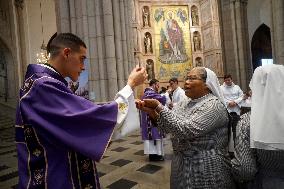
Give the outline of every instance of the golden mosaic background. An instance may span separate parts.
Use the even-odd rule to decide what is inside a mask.
[[[153,20],[154,34],[154,38],[153,43],[155,54],[155,68],[156,78],[160,80],[168,80],[172,77],[176,77],[182,80],[186,73],[186,70],[192,67],[192,53],[191,48],[189,16],[188,6],[153,6],[151,11],[151,15]],[[174,46],[178,48],[170,48]],[[179,49],[175,51],[173,49]]]

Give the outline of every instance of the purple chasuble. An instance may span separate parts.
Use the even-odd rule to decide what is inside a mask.
[[[19,183],[19,189],[33,189],[37,188],[54,189],[100,188],[99,181],[94,161],[99,161],[107,147],[117,121],[117,113],[118,109],[115,100],[111,103],[103,105],[96,105],[90,101],[76,95],[67,87],[67,83],[61,75],[42,65],[32,64],[28,66],[24,84],[20,90],[20,100],[17,108],[16,123],[16,139],[18,155]]]
[[[148,117],[147,113],[141,111],[141,124],[142,140],[154,140],[163,138],[163,134],[160,133],[156,127],[154,127],[154,126],[150,120],[149,115]],[[155,99],[159,101],[162,105],[165,105],[166,101],[166,97],[161,95],[153,90],[153,89],[149,87],[144,90],[144,94],[141,99]]]

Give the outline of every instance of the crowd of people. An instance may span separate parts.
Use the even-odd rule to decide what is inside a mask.
[[[48,46],[50,57],[48,64],[30,64],[27,69],[24,83],[20,91],[20,99],[18,104],[16,120],[16,141],[18,153],[19,188],[94,188],[100,188],[99,180],[94,160],[99,162],[111,140],[124,136],[121,132],[126,130],[131,131],[138,120],[134,120],[135,107],[141,111],[141,130],[145,154],[149,155],[149,161],[164,161],[164,156],[163,140],[168,133],[171,137],[173,150],[173,156],[171,167],[170,188],[175,189],[232,189],[236,188],[257,189],[284,189],[284,124],[283,107],[284,95],[282,91],[284,84],[284,65],[270,65],[256,68],[250,84],[251,91],[244,93],[233,81],[231,75],[224,75],[224,83],[220,86],[218,78],[212,70],[202,67],[196,67],[190,70],[185,77],[183,90],[179,85],[177,77],[170,79],[168,89],[164,88],[159,94],[159,83],[158,79],[152,79],[147,87],[141,100],[134,100],[133,90],[138,86],[146,82],[147,76],[145,68],[136,66],[130,74],[126,86],[116,94],[115,100],[107,104],[99,105],[79,96],[75,95],[64,78],[69,77],[73,82],[77,81],[80,74],[84,69],[84,61],[86,57],[86,45],[79,37],[70,33],[60,33],[50,40]]]
[[[218,79],[214,72],[206,68],[200,67],[193,68],[187,75],[185,82],[184,89],[186,97],[181,100],[175,107],[164,106],[158,101],[154,99],[145,99],[136,101],[137,108],[147,113],[150,117],[156,128],[165,134],[170,133],[172,137],[173,155],[171,170],[171,188],[175,188],[179,189],[186,188],[230,189],[234,188],[241,189],[277,189],[284,188],[284,138],[283,136],[284,124],[283,110],[280,103],[283,103],[284,97],[281,90],[284,85],[284,66],[280,65],[269,65],[258,67],[255,71],[250,84],[251,90],[245,93],[233,81],[231,75],[224,75],[224,82],[220,87]]]

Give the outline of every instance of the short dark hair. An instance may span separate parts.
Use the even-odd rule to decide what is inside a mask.
[[[53,39],[57,36],[57,32],[53,34],[49,40],[47,44],[47,48],[46,48],[48,55],[50,52],[50,46]]]
[[[229,74],[225,74],[224,76],[224,80],[225,79],[229,78],[232,79],[232,76]]]
[[[173,82],[178,84],[178,79],[174,77],[170,79],[169,81],[170,82],[168,83]]]
[[[70,49],[77,52],[79,51],[81,46],[85,48],[86,48],[86,44],[77,36],[71,33],[59,33],[58,35],[54,34],[51,38],[48,43],[48,47],[47,49],[50,54],[50,56],[51,58],[57,56],[59,52],[62,48],[72,48]]]
[[[158,83],[156,82],[160,82],[156,79],[151,79],[149,83],[149,86],[153,86],[151,85]]]

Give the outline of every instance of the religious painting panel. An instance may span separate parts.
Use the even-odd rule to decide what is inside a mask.
[[[189,13],[188,6],[178,5],[180,6],[152,6],[152,15],[154,31],[153,37],[154,41],[154,50],[156,58],[155,63],[155,67],[156,77],[160,80],[168,80],[172,77],[176,77],[181,79],[185,76],[186,70],[192,67],[192,56],[190,38],[190,28]]]

